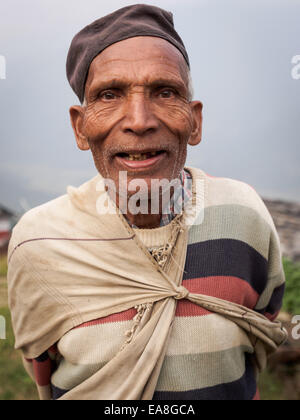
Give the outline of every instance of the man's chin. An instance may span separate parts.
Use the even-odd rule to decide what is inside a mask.
[[[140,167],[140,166],[132,168],[122,164],[122,160],[114,158],[109,160],[104,167],[108,169],[106,177],[98,170],[104,179],[108,181],[107,184],[108,188],[113,189],[119,197],[127,197],[128,199],[136,194],[138,194],[141,200],[150,200],[155,196],[170,188],[170,183],[179,181],[180,169],[176,170],[175,165],[175,160],[170,157],[163,159],[165,165],[158,165],[156,164],[145,167]]]

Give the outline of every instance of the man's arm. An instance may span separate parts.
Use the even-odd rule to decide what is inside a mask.
[[[266,286],[256,305],[255,310],[266,316],[269,320],[274,321],[277,317],[282,306],[285,288],[285,275],[283,267],[281,247],[279,237],[274,224],[273,223],[270,239],[268,263],[268,277]]]
[[[52,400],[51,381],[51,377],[56,369],[56,361],[57,350],[55,345],[46,352],[39,357],[34,359],[26,359],[23,355],[22,358],[23,364],[26,371],[33,381],[35,382],[39,396],[41,400]]]

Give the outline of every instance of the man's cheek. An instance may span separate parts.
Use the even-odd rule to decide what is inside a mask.
[[[174,132],[182,134],[180,135],[186,134],[188,137],[192,130],[192,116],[189,108],[183,107],[179,104],[173,104],[175,105],[170,105],[161,110],[159,114],[161,120]]]
[[[96,107],[87,111],[84,120],[84,130],[89,138],[95,139],[100,138],[98,139],[105,138],[113,127],[117,124],[118,120],[118,115],[112,110],[106,109],[101,109]]]
[[[190,125],[192,117],[190,108],[181,102],[177,101],[172,103],[167,104],[163,107],[156,107],[156,111],[160,117],[166,121],[170,121],[170,124],[179,125],[183,128]]]
[[[108,169],[107,167],[107,163],[104,158],[102,149],[99,144],[91,143],[91,150],[93,157],[95,165],[99,173],[104,177],[109,177]]]

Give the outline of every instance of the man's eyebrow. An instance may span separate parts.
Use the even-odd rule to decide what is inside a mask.
[[[187,88],[183,80],[182,80],[178,78],[156,78],[154,79],[149,81],[149,82],[145,84],[150,87],[169,87],[167,86],[175,87],[179,89],[185,89]]]
[[[90,90],[97,90],[110,87],[114,88],[115,87],[124,87],[128,86],[129,82],[123,79],[124,80],[122,80],[115,78],[111,79],[103,80],[96,81],[90,85]]]
[[[114,79],[101,80],[97,81],[97,80],[91,83],[88,88],[88,95],[98,92],[101,90],[112,88],[124,88],[129,85],[126,81],[114,78]]]

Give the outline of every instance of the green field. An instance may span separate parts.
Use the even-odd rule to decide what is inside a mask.
[[[10,316],[8,308],[0,308],[0,315],[5,317],[7,324],[6,333],[7,335],[6,340],[0,340],[0,400],[34,400],[38,399],[35,385],[25,371],[22,364],[20,352],[14,351],[13,349],[14,343],[14,339],[10,320]]]
[[[1,255],[0,253],[0,277],[2,277],[6,276],[7,270],[7,257],[5,255]]]
[[[20,352],[14,351],[14,339],[11,324],[10,314],[7,305],[7,290],[5,274],[6,274],[6,258],[0,258],[0,272],[2,276],[0,279],[0,315],[4,316],[6,320],[6,340],[0,340],[0,400],[36,400],[38,397],[34,384],[25,371],[22,364]],[[287,281],[287,286],[283,309],[293,314],[300,314],[300,302],[299,298],[300,282],[300,266],[285,260],[284,265]],[[283,382],[277,378],[278,377],[267,370],[261,375],[259,386],[262,400],[288,400]]]
[[[20,352],[14,350],[14,338],[11,323],[10,313],[7,306],[7,293],[6,274],[7,270],[6,257],[0,255],[0,316],[4,317],[6,321],[6,340],[0,340],[0,400],[37,400],[38,397],[35,385],[25,371],[22,362]]]

